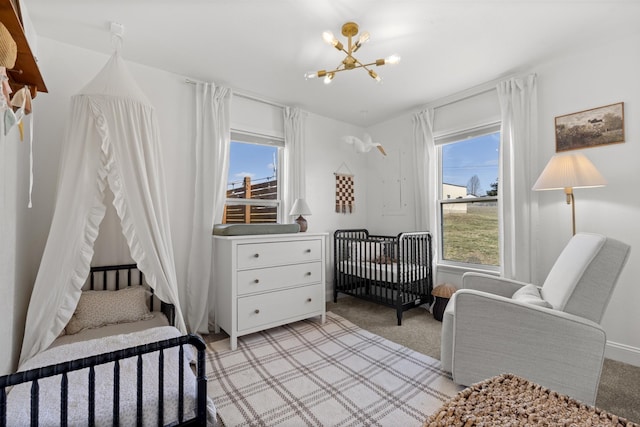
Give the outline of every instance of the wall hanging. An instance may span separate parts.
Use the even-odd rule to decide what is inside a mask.
[[[336,172],[334,172],[336,184],[335,213],[353,213],[355,201],[354,180],[354,176],[348,168],[346,164],[343,162]],[[340,172],[341,169],[346,169],[349,173]]]

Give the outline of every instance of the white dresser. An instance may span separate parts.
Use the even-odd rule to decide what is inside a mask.
[[[287,234],[231,236],[214,236],[214,280],[216,308],[216,326],[221,328],[230,335],[231,349],[237,349],[237,337],[310,317],[319,316],[324,324],[325,318],[325,249],[327,233],[293,233]]]

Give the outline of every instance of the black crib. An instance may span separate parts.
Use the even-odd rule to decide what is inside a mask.
[[[181,396],[178,402],[179,425],[205,425],[207,420],[206,407],[206,401],[207,393],[206,389],[207,379],[205,369],[205,353],[206,345],[202,339],[195,335],[191,334],[168,339],[108,353],[97,355],[21,372],[0,377],[0,427],[10,425],[11,421],[6,419],[6,410],[7,388],[24,383],[31,383],[31,425],[37,427],[39,415],[38,380],[49,377],[56,376],[61,378],[60,388],[62,405],[60,413],[60,426],[66,426],[68,410],[66,378],[69,372],[89,368],[89,388],[87,392],[87,398],[89,402],[89,412],[87,416],[87,427],[97,424],[94,411],[95,405],[95,381],[92,377],[93,370],[98,365],[115,362],[114,375],[114,392],[113,421],[114,425],[119,425],[119,411],[121,402],[119,398],[117,369],[118,361],[129,358],[138,358],[138,393],[137,400],[134,404],[137,410],[137,425],[142,426],[143,422],[142,391],[143,393],[141,372],[142,366],[142,355],[149,353],[157,352],[161,361],[164,350],[174,347],[179,347],[180,357],[180,373],[184,372],[184,345],[193,345],[197,350],[197,370],[196,374],[197,390],[197,412],[195,417],[184,417],[184,401]],[[160,398],[158,418],[160,425],[165,425],[162,421],[163,411],[162,393],[159,393]],[[162,363],[160,362],[158,374],[161,378],[163,374]],[[181,377],[179,383],[181,388],[185,381]],[[167,405],[175,402],[166,402]]]
[[[370,235],[366,229],[335,230],[334,237],[334,302],[337,302],[338,292],[396,308],[397,324],[401,325],[403,312],[413,307],[432,302],[431,292],[433,287],[432,266],[432,251],[431,234],[427,232],[407,232],[392,236]]]
[[[138,426],[143,426],[143,407],[142,356],[148,353],[154,353],[158,358],[158,368],[157,372],[159,388],[163,388],[164,368],[164,353],[169,349],[177,347],[179,356],[178,402],[164,401],[163,393],[159,392],[159,402],[158,423],[163,426],[163,408],[167,405],[177,405],[178,425],[207,425],[207,383],[205,359],[206,344],[199,336],[192,334],[176,337],[115,351],[73,360],[7,375],[0,377],[0,427],[11,425],[11,420],[7,420],[7,392],[13,386],[25,383],[31,383],[31,402],[24,402],[31,405],[31,426],[39,426],[39,380],[50,377],[60,377],[60,388],[61,404],[59,426],[66,426],[68,422],[68,392],[67,377],[70,372],[87,369],[88,381],[87,397],[88,401],[87,427],[99,423],[95,416],[96,386],[94,371],[97,366],[114,362],[113,379],[113,424],[119,425],[119,408],[123,405],[133,405],[136,409]],[[112,290],[130,286],[147,286],[144,277],[135,264],[92,267],[86,287],[92,290]],[[196,412],[194,416],[185,414],[184,390],[184,346],[193,346],[197,352],[195,372],[196,392]],[[137,402],[124,402],[120,400],[119,385],[120,381],[118,365],[125,359],[137,358]],[[171,325],[174,325],[175,306],[157,300],[160,304],[160,309],[167,317]],[[151,293],[150,307],[153,312],[156,297]]]

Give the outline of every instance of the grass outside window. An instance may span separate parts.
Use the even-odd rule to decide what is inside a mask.
[[[442,257],[444,261],[448,261],[491,266],[499,266],[499,252],[498,217],[497,200],[488,200],[478,201],[448,203],[443,201],[441,205],[442,231]]]

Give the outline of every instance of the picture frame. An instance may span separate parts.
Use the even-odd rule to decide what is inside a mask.
[[[625,142],[624,129],[624,102],[617,103],[555,117],[556,152],[559,152]]]

